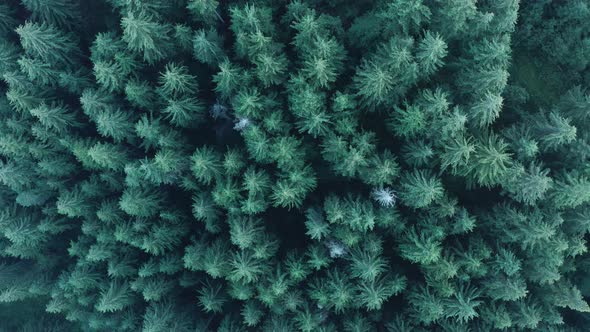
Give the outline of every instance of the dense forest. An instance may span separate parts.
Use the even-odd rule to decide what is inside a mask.
[[[206,332],[261,332],[590,331],[590,256],[587,242],[590,230],[590,3],[585,0],[0,0],[0,332]]]

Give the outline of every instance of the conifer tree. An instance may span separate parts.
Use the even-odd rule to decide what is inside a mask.
[[[150,17],[141,14],[137,16],[131,12],[121,20],[121,26],[123,30],[123,35],[122,39],[126,42],[130,51],[138,53],[142,55],[144,60],[150,63],[163,59],[171,53],[172,39],[170,36],[172,30],[170,26],[160,24],[151,20]]]
[[[447,54],[447,46],[444,40],[439,35],[435,34],[434,35],[429,31],[427,31],[423,39],[418,45],[416,57],[421,68],[425,75],[430,75],[443,65],[443,59]]]
[[[32,19],[44,22],[58,26],[69,26],[78,22],[80,15],[80,9],[78,3],[72,0],[23,0],[22,3],[32,14]]]
[[[118,0],[6,0],[0,4],[0,319],[1,331],[319,331],[588,331],[589,262],[586,241],[590,226],[590,171],[589,99],[590,11],[584,0],[559,1],[475,0],[318,1]]]
[[[55,27],[47,23],[36,23],[28,22],[20,26],[14,31],[19,35],[21,44],[26,53],[32,56],[40,59],[52,65],[71,65],[75,63],[79,50],[74,38],[70,35],[66,34]]]

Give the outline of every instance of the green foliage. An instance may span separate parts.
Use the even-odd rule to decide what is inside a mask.
[[[395,115],[393,115],[390,121],[389,126],[395,135],[405,138],[412,138],[420,134],[426,129],[427,125],[426,115],[418,106],[406,104],[404,108],[395,108]]]
[[[250,283],[255,282],[267,271],[267,267],[264,262],[254,257],[254,253],[251,251],[246,251],[242,250],[233,254],[230,263],[231,269],[230,276],[230,280],[235,281],[242,281],[246,283]]]
[[[361,231],[365,232],[374,228],[376,220],[375,211],[373,205],[359,197],[354,197],[350,196],[343,199],[333,195],[329,195],[324,202],[324,208],[328,222],[334,224],[342,224],[347,226],[356,231]]]
[[[48,85],[53,86],[57,85],[59,79],[59,72],[52,69],[50,65],[38,59],[30,58],[21,58],[17,61],[21,71],[26,74],[28,78],[32,81],[37,82],[43,85]]]
[[[294,207],[300,207],[307,194],[317,187],[317,181],[314,173],[311,167],[305,165],[303,168],[284,172],[281,177],[276,183],[272,189],[271,199],[274,206],[286,207],[290,209]]]
[[[570,120],[561,116],[553,111],[548,116],[540,115],[533,123],[532,128],[532,132],[535,138],[540,142],[542,149],[547,150],[551,150],[556,148],[561,145],[572,142],[576,138],[577,128],[570,124]]]
[[[503,104],[503,100],[502,96],[498,95],[494,95],[488,92],[477,102],[471,107],[470,112],[470,116],[475,123],[480,127],[490,126],[494,121],[499,116],[502,109]]]
[[[420,27],[423,23],[427,23],[430,19],[431,15],[431,11],[428,6],[424,4],[422,0],[406,0],[388,4],[385,11],[382,15],[394,21],[401,27],[402,31],[407,33]]]
[[[18,25],[18,21],[15,17],[16,10],[11,6],[7,4],[2,4],[0,7],[0,31],[2,35],[4,35]]]
[[[371,109],[396,101],[399,97],[405,93],[408,87],[416,82],[418,66],[412,55],[412,49],[413,45],[411,40],[407,39],[400,40],[396,38],[392,38],[389,42],[383,43],[372,57],[364,60],[354,78],[355,87],[361,100]]]
[[[305,223],[307,230],[306,234],[313,240],[321,240],[327,236],[330,232],[330,228],[329,224],[325,222],[324,218],[321,211],[317,208],[309,208],[306,212],[306,217],[307,219]]]
[[[351,263],[350,271],[352,277],[359,278],[366,280],[372,280],[376,279],[379,275],[386,271],[386,261],[381,257],[373,253],[366,250],[357,249],[351,251],[350,255]]]
[[[558,208],[567,207],[575,207],[587,202],[590,200],[590,182],[586,176],[577,174],[565,173],[555,182],[554,190],[551,192],[552,200]]]
[[[253,301],[246,301],[241,312],[244,321],[247,326],[252,327],[258,325],[262,319],[264,312],[261,307],[257,302]]]
[[[400,186],[400,197],[404,204],[413,208],[424,208],[441,198],[444,194],[444,190],[440,180],[434,177],[426,171],[422,170],[414,170],[413,172],[405,174],[402,178]]]
[[[207,281],[200,289],[198,299],[199,299],[199,303],[206,313],[210,313],[221,312],[223,305],[226,300],[224,296],[226,292],[224,292],[221,284],[213,285]]]
[[[67,0],[23,0],[22,3],[32,14],[32,19],[60,26],[68,26],[74,23],[78,23],[80,12],[79,6],[75,1]]]
[[[412,290],[409,296],[409,302],[412,308],[412,314],[416,320],[428,325],[444,316],[444,305],[441,299],[431,292],[430,288],[424,287],[417,287],[416,289]]]
[[[221,171],[221,156],[211,149],[205,147],[197,149],[191,158],[192,164],[191,169],[195,177],[199,180],[208,185]]]
[[[455,295],[454,298],[448,299],[444,302],[445,310],[445,317],[452,318],[457,321],[463,323],[467,322],[479,316],[479,315],[476,309],[483,301],[478,300],[479,294],[475,288],[470,288],[468,285],[466,288],[458,290]]]
[[[143,59],[149,63],[153,63],[164,58],[169,55],[172,43],[172,39],[170,35],[172,30],[170,26],[157,23],[153,21],[150,17],[145,14],[136,15],[130,12],[121,21],[121,26],[123,30],[123,34],[122,38],[127,44],[128,50],[142,55]]]
[[[104,0],[7,0],[0,4],[0,290],[0,331],[232,331],[370,332],[375,331],[588,331],[589,261],[586,241],[590,226],[590,134],[589,106],[590,12],[585,1],[452,0],[340,1]]]
[[[401,256],[413,262],[423,264],[429,264],[438,261],[441,256],[442,247],[439,239],[429,234],[423,232],[419,233],[414,229],[407,231],[404,237],[404,242],[400,244]]]
[[[16,28],[15,32],[19,35],[21,44],[26,53],[31,56],[39,59],[53,66],[66,65],[71,65],[76,62],[76,58],[79,52],[77,44],[72,36],[64,33],[57,28],[46,22],[41,24],[28,22]]]
[[[373,186],[381,186],[391,184],[398,176],[400,169],[396,156],[390,151],[387,150],[382,153],[375,155],[369,162],[367,168],[361,171],[360,175],[364,182]]]
[[[131,290],[128,284],[119,284],[116,282],[111,282],[107,290],[103,291],[99,300],[96,306],[97,311],[102,312],[112,312],[119,311],[130,305],[133,301],[132,297]]]
[[[123,211],[132,216],[143,217],[148,217],[156,215],[164,200],[161,193],[152,189],[136,188],[128,188],[123,194],[119,202],[119,206]]]
[[[210,65],[216,65],[224,58],[224,52],[222,49],[222,40],[215,29],[211,29],[207,31],[203,30],[196,31],[193,38],[193,52],[196,59],[203,63]]]
[[[80,126],[75,114],[62,105],[53,105],[50,107],[44,104],[42,104],[35,108],[30,110],[31,115],[35,116],[41,124],[48,128],[53,129],[59,133],[65,133],[71,128]]]
[[[489,187],[500,183],[507,172],[512,162],[510,155],[507,151],[508,145],[500,138],[493,134],[489,134],[485,133],[480,139],[479,142],[475,146],[475,150],[473,156],[473,161],[469,164],[470,171],[478,184]]]
[[[219,6],[219,2],[216,0],[190,0],[187,7],[194,15],[195,19],[209,23],[215,20],[219,17],[219,12],[218,14],[217,7]]]
[[[125,150],[121,146],[105,143],[97,143],[88,150],[88,155],[94,163],[101,167],[112,170],[122,170],[125,164],[129,161]]]
[[[511,178],[507,180],[503,186],[510,194],[515,201],[521,202],[532,206],[537,200],[544,198],[545,194],[551,187],[554,181],[548,176],[549,170],[540,168],[542,166],[531,163],[527,169],[520,167],[513,169],[510,173]]]
[[[180,66],[174,63],[166,64],[165,71],[160,74],[159,84],[160,82],[159,92],[167,98],[173,98],[189,94],[195,93],[198,88],[198,85],[194,76],[189,74],[188,68],[184,66]]]
[[[120,109],[112,110],[107,109],[97,114],[94,118],[98,132],[104,137],[112,138],[116,142],[120,142],[131,139],[134,135],[133,121],[132,114],[126,113]]]
[[[331,166],[338,175],[350,177],[355,177],[361,172],[365,171],[369,164],[371,156],[374,155],[376,149],[375,142],[375,135],[372,133],[360,133],[349,140],[342,136],[333,135],[326,138],[322,147],[322,154],[324,159],[330,162]]]
[[[440,35],[431,33],[430,31],[427,31],[424,37],[420,42],[417,48],[416,57],[422,71],[426,75],[430,75],[440,68],[444,64],[443,61],[447,54],[447,45]]]

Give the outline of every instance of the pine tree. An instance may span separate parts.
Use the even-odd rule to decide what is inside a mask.
[[[445,316],[449,318],[453,318],[457,321],[463,323],[467,322],[479,316],[476,308],[482,304],[482,300],[478,300],[480,294],[475,288],[468,286],[460,288],[455,294],[454,298],[448,299],[443,302],[444,306]]]
[[[367,104],[376,106],[385,102],[394,90],[395,81],[393,75],[382,65],[375,61],[364,61],[361,67],[355,78],[360,97]]]
[[[357,292],[356,299],[362,307],[368,310],[379,310],[387,299],[394,295],[396,295],[405,289],[406,285],[406,279],[398,276],[393,276],[388,274],[376,279],[360,281],[356,289]]]
[[[64,105],[55,104],[50,107],[42,103],[39,107],[30,110],[31,115],[32,115],[39,119],[39,122],[48,128],[54,129],[59,133],[64,133],[74,128],[81,126],[77,119],[76,114],[67,109]]]
[[[293,91],[290,97],[290,110],[298,119],[296,124],[300,132],[310,134],[314,137],[323,136],[327,134],[330,129],[330,125],[332,121],[326,109],[325,102],[325,95],[309,86],[305,85],[303,88]]]
[[[98,61],[94,63],[93,69],[94,75],[98,83],[107,91],[111,93],[117,91],[115,92],[120,92],[123,88],[126,82],[126,78],[123,71],[121,67],[117,62],[109,61]]]
[[[488,187],[498,184],[503,180],[512,162],[510,155],[507,151],[508,146],[503,140],[492,133],[488,134],[485,134],[480,138],[478,143],[475,147],[473,158],[473,160],[470,164],[470,172],[477,182],[480,185]]]
[[[156,215],[159,211],[164,200],[163,194],[152,189],[136,188],[127,188],[121,197],[119,203],[120,208],[129,215],[140,217],[148,217]]]
[[[159,82],[160,86],[157,91],[167,98],[177,98],[183,96],[195,95],[198,90],[197,78],[189,73],[188,67],[172,63],[170,63],[165,66],[165,71],[160,74]]]
[[[590,182],[585,175],[573,173],[564,173],[557,178],[555,182],[554,188],[550,193],[553,202],[558,208],[575,207],[587,202],[590,200]]]
[[[541,114],[532,124],[532,133],[536,139],[540,142],[542,149],[545,151],[553,150],[563,144],[571,143],[577,137],[577,128],[570,124],[570,120],[561,116],[557,112],[552,112],[547,115]]]
[[[30,58],[26,57],[22,57],[17,61],[20,67],[21,72],[25,73],[29,79],[33,82],[37,82],[43,85],[53,86],[57,85],[60,78],[60,74],[57,70],[53,69],[51,65],[42,61],[38,59]]]
[[[408,142],[404,147],[402,151],[405,163],[413,167],[423,167],[427,166],[433,157],[434,153],[432,147],[422,140]]]
[[[232,257],[230,261],[231,269],[230,280],[235,281],[241,281],[248,283],[256,282],[263,274],[268,272],[268,266],[261,261],[253,257],[253,252],[249,251],[240,251],[232,254]]]
[[[513,308],[513,320],[515,325],[520,328],[526,328],[533,329],[537,328],[539,324],[542,320],[542,310],[540,305],[532,300],[527,301],[525,300],[519,300]]]
[[[97,143],[88,150],[88,154],[91,159],[99,166],[107,169],[116,170],[122,170],[125,166],[129,159],[128,155],[122,146],[105,143]]]
[[[499,116],[503,106],[503,100],[502,96],[498,95],[494,95],[488,92],[478,101],[471,106],[470,112],[470,116],[477,126],[481,127],[485,127],[491,125]]]
[[[419,234],[417,233],[416,229],[411,229],[404,234],[404,242],[400,246],[401,256],[411,261],[422,264],[429,264],[437,261],[440,259],[442,250],[441,245],[438,239],[431,235],[423,232]]]
[[[163,113],[166,114],[166,118],[172,124],[179,127],[190,128],[196,127],[204,121],[204,105],[196,98],[189,97],[175,100],[169,100],[167,106],[163,109]]]
[[[442,0],[433,15],[433,25],[437,27],[441,33],[445,36],[453,37],[464,32],[469,26],[469,21],[475,18],[477,11],[476,0],[462,0],[458,1],[448,0]]]
[[[201,181],[206,184],[208,184],[217,176],[221,173],[221,156],[215,151],[208,147],[204,147],[196,150],[191,158],[192,162],[192,170],[194,175]]]
[[[249,300],[251,301],[246,301],[240,313],[241,313],[244,322],[248,327],[253,327],[259,324],[262,319],[264,312],[262,306],[258,302],[254,300]]]
[[[385,272],[386,260],[381,257],[377,254],[369,252],[366,250],[356,248],[350,252],[350,273],[352,277],[356,278],[360,278],[366,280],[374,280],[380,275]]]
[[[253,247],[256,241],[260,240],[264,229],[262,226],[261,220],[249,218],[234,217],[229,220],[230,232],[230,238],[232,243],[237,246],[242,250],[248,249]]]
[[[311,167],[306,166],[301,169],[296,169],[285,172],[272,189],[271,198],[274,206],[286,207],[290,209],[296,207],[300,207],[307,194],[315,189],[317,184],[317,179]]]
[[[150,86],[148,82],[144,81],[133,80],[129,80],[126,84],[124,89],[126,98],[133,106],[138,107],[143,109],[147,109],[151,110],[156,104],[156,97],[154,89]]]
[[[336,80],[343,68],[343,63],[345,56],[345,51],[339,42],[335,38],[325,37],[315,37],[317,38],[303,45],[312,44],[312,48],[304,51],[303,58],[303,63],[302,74],[309,80],[322,88],[326,88]]]
[[[411,314],[418,321],[428,325],[444,316],[444,304],[441,299],[431,292],[431,288],[418,286],[417,288],[411,290],[408,296],[408,298],[411,308]]]
[[[507,67],[510,63],[510,58],[511,52],[509,42],[506,38],[497,37],[495,38],[485,38],[481,41],[475,42],[469,46],[468,52],[472,59],[479,65],[483,67],[495,67],[493,66]]]
[[[282,53],[276,52],[262,52],[256,56],[253,61],[256,67],[255,72],[259,80],[260,80],[264,87],[268,87],[280,84],[284,80],[288,63],[286,56]]]
[[[56,204],[58,213],[65,215],[71,218],[86,216],[91,209],[92,204],[87,197],[84,197],[83,193],[77,188],[73,190],[61,192],[59,196]]]
[[[447,0],[346,1],[342,0],[238,3],[211,0],[104,0],[8,0],[0,4],[0,221],[0,330],[103,331],[346,331],[587,330],[588,260],[585,240],[590,228],[588,104],[590,11],[585,1]]]
[[[198,293],[199,304],[205,312],[210,313],[217,313],[222,312],[223,304],[227,301],[224,290],[222,284],[217,283],[217,284],[206,281],[202,286]]]
[[[555,298],[554,303],[559,307],[567,307],[573,310],[581,312],[590,312],[590,307],[586,301],[583,297],[580,291],[576,286],[572,285],[567,282],[562,280],[552,287],[552,293]]]
[[[5,75],[11,72],[13,72],[19,69],[19,65],[18,63],[20,52],[19,45],[15,43],[8,42],[8,41],[0,37],[0,76],[1,74],[3,79]]]
[[[394,154],[387,149],[383,152],[375,155],[369,162],[368,166],[363,170],[361,170],[360,175],[364,182],[370,185],[378,187],[386,185],[391,185],[398,176],[400,172],[400,167]]]
[[[141,54],[146,62],[153,63],[169,56],[173,51],[171,34],[172,30],[171,26],[152,21],[150,17],[144,14],[136,15],[131,12],[121,20],[121,26],[123,30],[123,35],[122,39],[127,43],[129,50]]]
[[[148,332],[153,332],[167,330],[177,330],[188,329],[190,323],[185,315],[182,315],[180,310],[174,306],[173,302],[167,301],[163,301],[150,303],[146,309],[141,326],[143,331]]]
[[[196,20],[205,22],[210,23],[218,19],[223,20],[220,16],[217,10],[219,6],[219,2],[216,0],[190,0],[187,7],[191,12]]]
[[[74,65],[79,54],[78,47],[73,37],[59,30],[53,26],[45,23],[40,24],[36,23],[28,22],[20,26],[14,31],[19,35],[22,46],[26,52],[28,54],[52,65]]]
[[[439,179],[435,178],[426,171],[422,170],[414,170],[413,172],[403,175],[400,186],[400,198],[404,204],[413,208],[424,208],[442,197],[444,190]]]
[[[222,48],[223,41],[215,29],[211,29],[206,31],[202,29],[195,32],[192,43],[193,43],[193,53],[196,59],[203,63],[214,67],[226,57]]]
[[[402,0],[404,1],[395,2],[387,4],[386,10],[378,15],[390,21],[394,21],[398,25],[399,25],[403,33],[408,34],[419,29],[423,24],[428,23],[431,17],[431,11],[428,6],[424,4],[422,0]]]
[[[392,115],[388,124],[391,131],[397,136],[405,138],[413,138],[423,133],[427,126],[427,120],[425,112],[416,105],[405,104],[403,108],[395,107],[395,114]]]
[[[23,5],[30,11],[31,11],[33,20],[37,20],[42,22],[46,22],[53,25],[69,27],[74,24],[79,24],[80,10],[78,3],[71,0],[22,0]]]
[[[487,94],[495,95],[500,95],[504,90],[507,84],[509,74],[506,68],[498,66],[492,67],[479,67],[476,69],[467,68],[459,73],[458,84],[464,94],[468,95],[471,94],[477,97],[483,97]]]
[[[419,64],[424,75],[428,76],[434,73],[444,64],[443,59],[447,54],[447,45],[440,35],[431,33],[430,31],[427,31],[424,37],[420,42],[417,48],[416,57]]]
[[[101,296],[95,308],[100,312],[113,312],[122,310],[133,303],[134,300],[129,285],[125,283],[121,284],[115,281],[110,283],[109,288],[101,292]]]
[[[7,4],[2,4],[0,7],[0,35],[4,35],[10,31],[11,31],[18,25],[18,21],[15,17],[16,10]]]
[[[505,181],[502,185],[510,194],[512,198],[518,201],[532,206],[536,201],[544,198],[545,194],[551,187],[554,181],[548,176],[549,170],[540,168],[542,166],[531,163],[527,170],[523,167],[519,167],[511,171],[510,178]]]

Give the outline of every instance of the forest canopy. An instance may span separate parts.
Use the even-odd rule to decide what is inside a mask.
[[[261,332],[590,331],[590,256],[588,249],[590,219],[590,4],[584,0],[230,0],[5,0],[0,2],[0,331]]]

